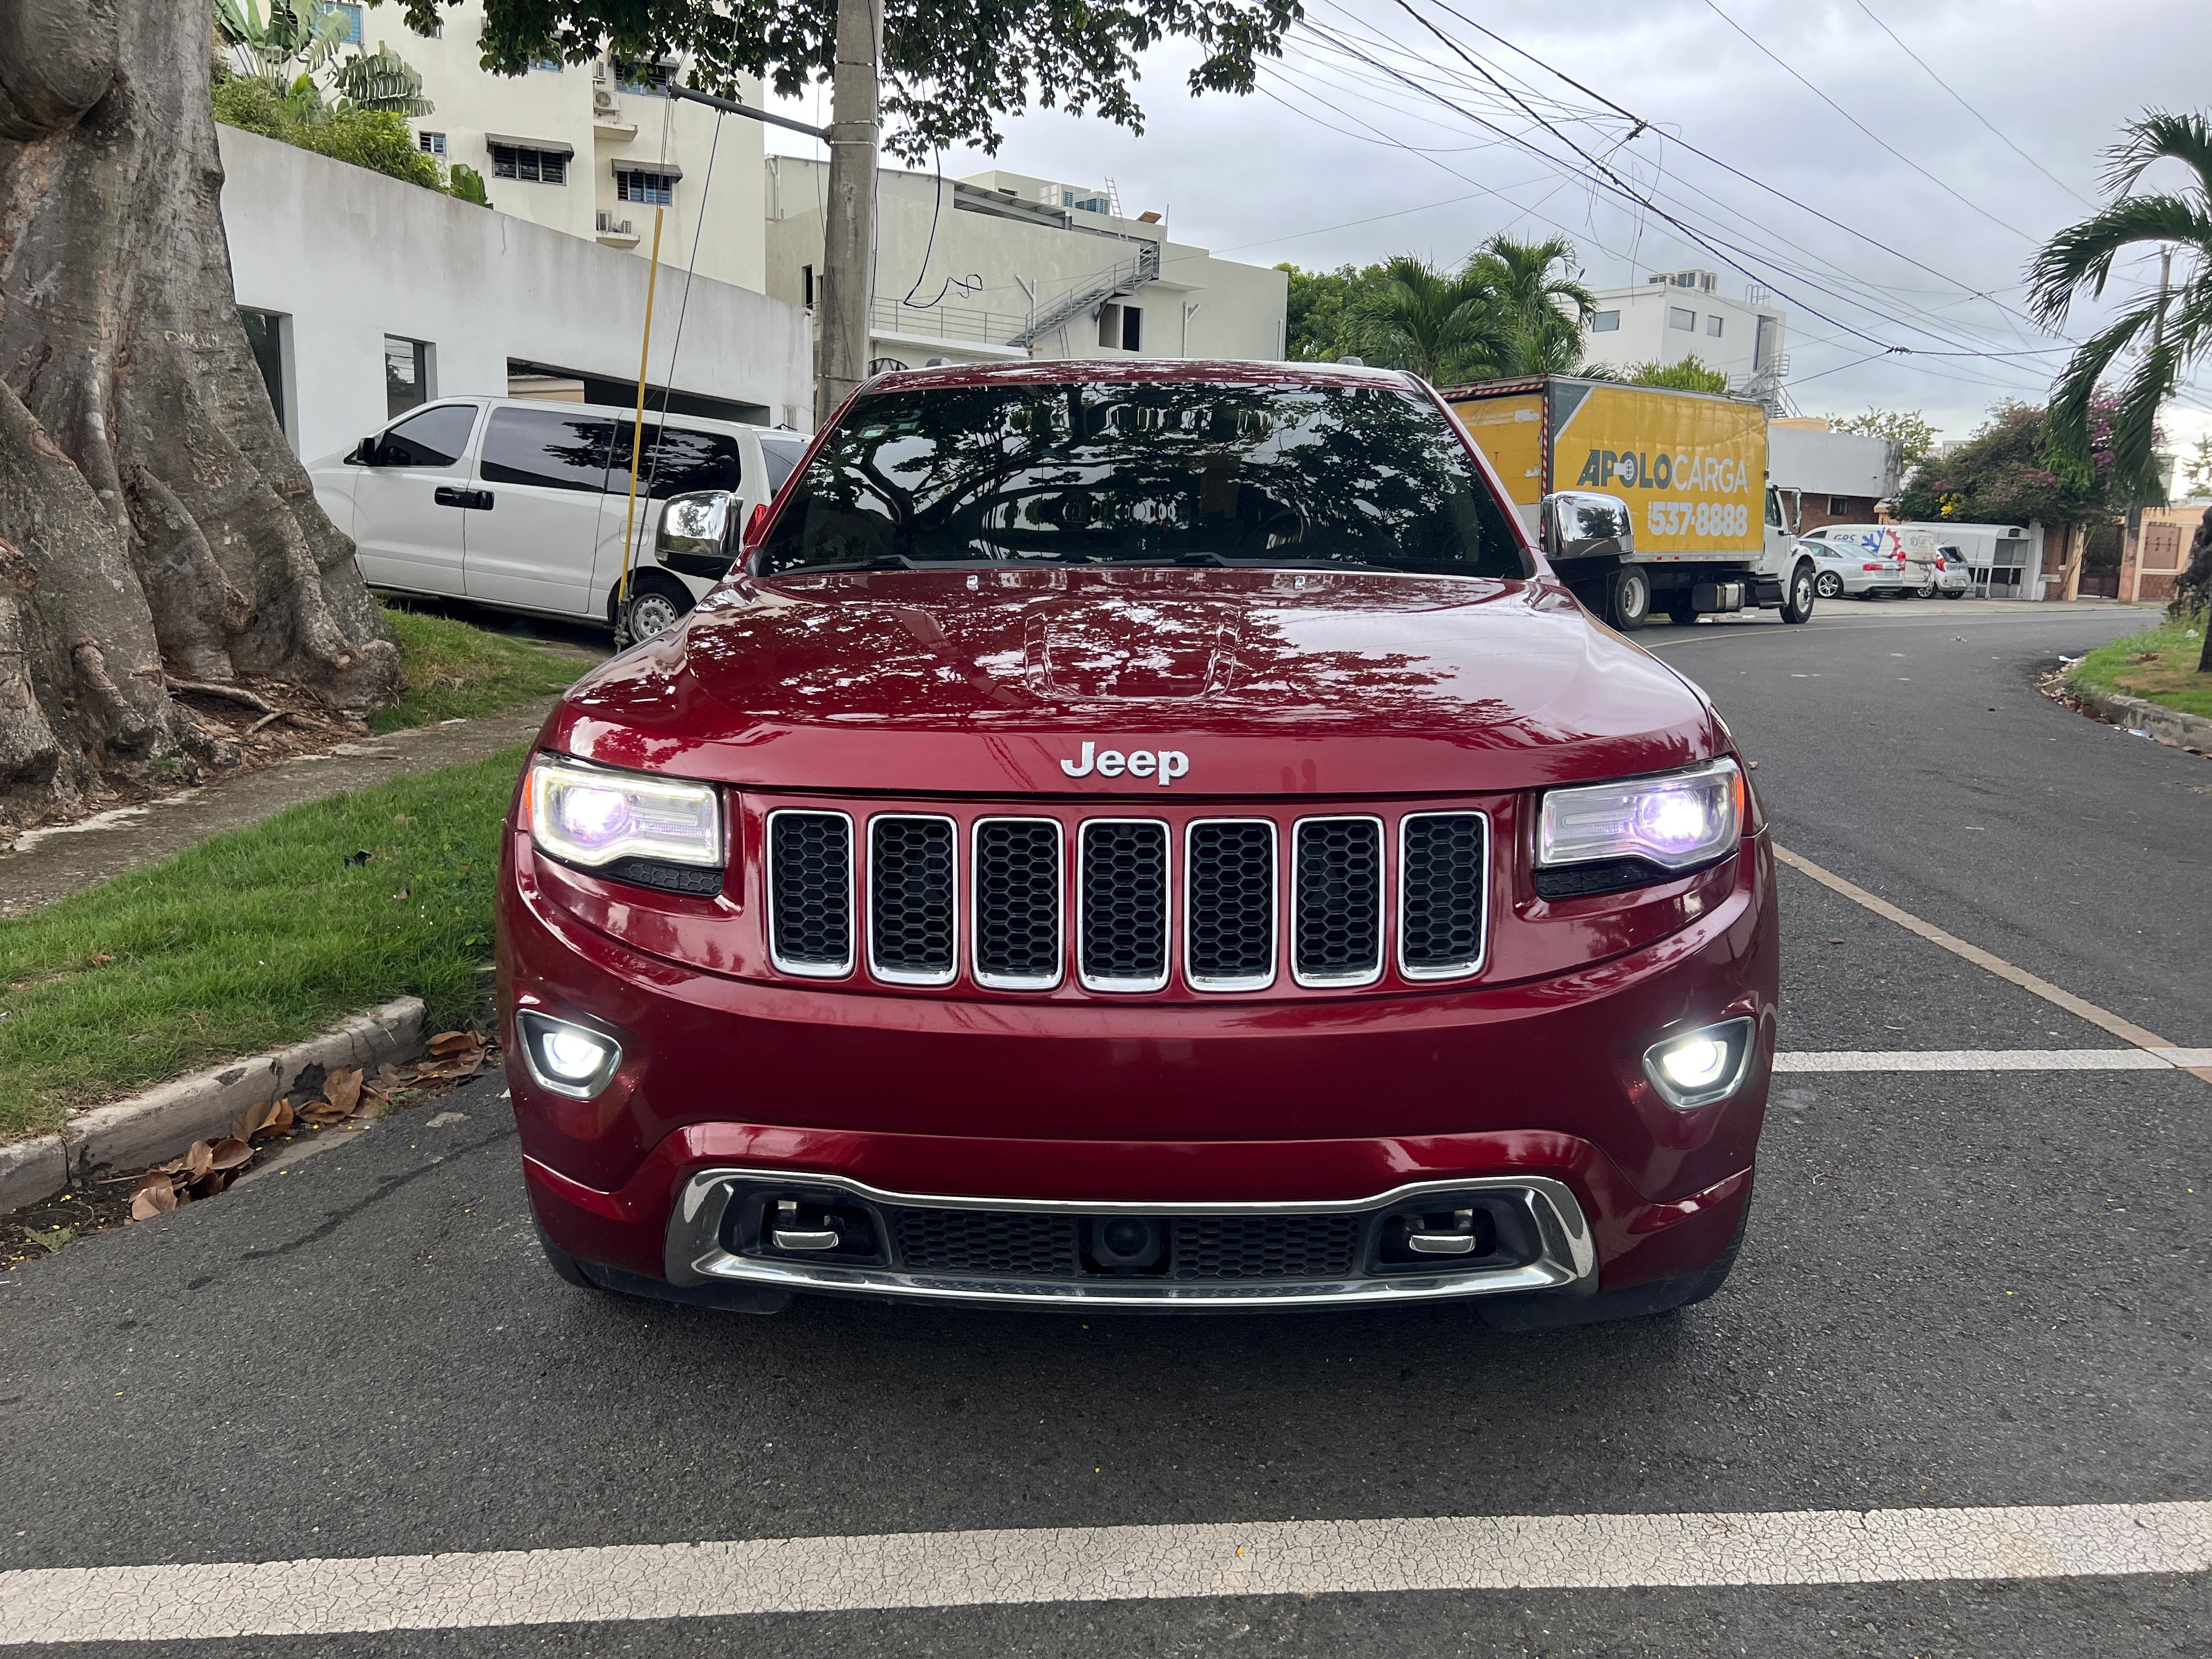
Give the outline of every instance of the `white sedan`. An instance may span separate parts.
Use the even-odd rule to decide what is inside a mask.
[[[1831,542],[1822,538],[1808,538],[1798,540],[1798,550],[1812,558],[1815,570],[1815,592],[1821,598],[1832,599],[1842,596],[1865,598],[1879,592],[1895,593],[1902,590],[1903,560],[1883,557],[1857,546]]]

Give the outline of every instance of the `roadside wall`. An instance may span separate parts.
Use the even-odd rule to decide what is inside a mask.
[[[648,268],[631,254],[227,126],[217,129],[226,176],[222,204],[239,304],[275,316],[282,362],[282,416],[295,450],[308,461],[345,449],[387,419],[386,339],[425,344],[428,383],[419,399],[459,394],[507,395],[510,359],[635,382]],[[811,405],[811,320],[800,308],[702,276],[692,284],[673,384],[678,391],[747,407],[749,419],[807,426]],[[665,379],[685,273],[663,267],[659,283],[652,380]]]
[[[2212,510],[2212,500],[2199,498],[2142,512],[2136,533],[2128,540],[2123,553],[2118,596],[2121,599],[2164,602],[2172,599],[2177,578],[2187,563],[2188,553],[2196,529]]]

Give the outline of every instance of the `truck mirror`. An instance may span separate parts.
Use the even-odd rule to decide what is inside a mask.
[[[718,580],[727,574],[735,556],[728,540],[735,498],[730,491],[705,490],[677,495],[665,501],[655,535],[654,550],[658,562],[669,568],[709,580]]]
[[[1585,491],[1561,491],[1544,497],[1541,517],[1542,541],[1547,556],[1556,561],[1603,556],[1629,556],[1633,550],[1631,514],[1627,503],[1619,496]]]

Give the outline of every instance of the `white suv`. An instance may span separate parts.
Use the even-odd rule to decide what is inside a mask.
[[[357,565],[372,587],[457,597],[506,608],[616,623],[635,415],[614,407],[501,398],[447,398],[410,411],[343,455],[330,455],[308,468],[321,506],[356,544]],[[728,569],[726,554],[679,554],[680,568],[655,557],[655,532],[661,506],[670,496],[710,489],[734,495],[741,526],[769,500],[802,458],[809,441],[803,434],[686,416],[662,419],[648,412],[641,464],[627,631],[642,639],[673,623]]]

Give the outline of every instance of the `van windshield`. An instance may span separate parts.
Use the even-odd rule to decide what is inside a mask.
[[[1186,563],[1272,567],[1334,566],[1505,578],[1529,574],[1519,540],[1446,415],[1409,387],[1267,387],[1163,381],[890,390],[858,400],[801,475],[761,551],[757,569],[767,575],[837,568],[1005,562],[1071,565]]]

